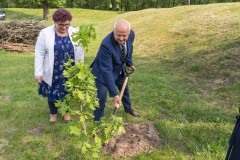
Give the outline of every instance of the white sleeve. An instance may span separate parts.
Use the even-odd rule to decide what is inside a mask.
[[[75,46],[75,60],[76,62],[83,61],[84,61],[84,52],[83,48],[79,46]]]
[[[46,53],[46,44],[45,39],[46,41],[46,36],[42,30],[41,30],[37,39],[37,41],[35,47],[35,60],[34,64],[35,68],[35,76],[42,76],[43,72],[43,66],[44,60]]]
[[[75,46],[75,52],[74,50],[75,54],[75,62],[78,63],[80,61],[84,61],[84,51],[83,47],[77,45],[77,42],[73,42],[74,48]],[[71,35],[69,36],[72,36],[72,33],[78,32],[79,29],[77,28],[72,27],[70,28],[71,30]],[[72,37],[71,38],[72,40]]]

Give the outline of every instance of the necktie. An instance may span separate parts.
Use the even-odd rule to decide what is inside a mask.
[[[121,51],[123,62],[126,60],[126,56],[127,56],[125,45],[122,44],[121,47]]]

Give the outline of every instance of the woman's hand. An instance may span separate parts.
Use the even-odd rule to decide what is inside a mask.
[[[42,76],[35,76],[35,79],[37,83],[41,83],[42,81]]]

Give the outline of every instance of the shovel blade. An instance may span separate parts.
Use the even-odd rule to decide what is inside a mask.
[[[113,115],[117,115],[118,109],[118,107],[115,107]]]

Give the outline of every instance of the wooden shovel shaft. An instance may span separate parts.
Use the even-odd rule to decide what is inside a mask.
[[[124,81],[123,85],[121,89],[120,95],[119,96],[122,101],[122,97],[126,87],[128,80],[129,77],[127,75]]]
[[[128,80],[128,78],[130,77],[126,76],[122,87],[120,93],[119,98],[120,96],[120,100],[122,100],[122,97],[126,87]],[[119,107],[119,105],[118,103],[115,107],[114,111],[114,115],[116,115]]]

